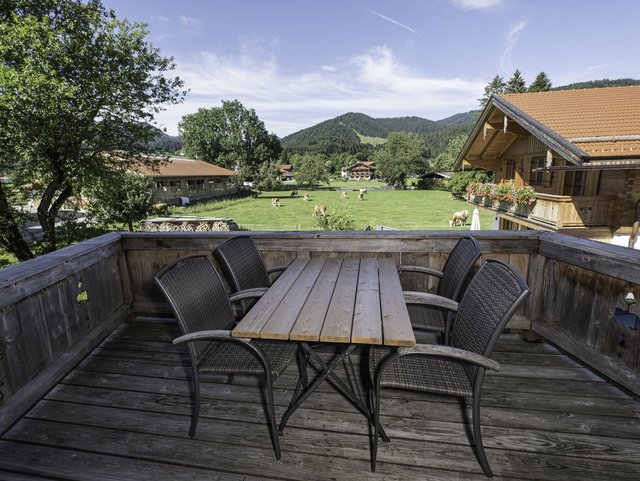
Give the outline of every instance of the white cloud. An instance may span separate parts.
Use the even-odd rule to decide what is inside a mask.
[[[506,73],[511,71],[513,68],[511,57],[513,51],[517,43],[521,33],[526,26],[526,22],[522,20],[511,26],[505,35],[506,47],[502,55],[500,62],[502,71]]]
[[[477,108],[477,101],[484,87],[485,81],[454,78],[433,78],[402,65],[388,47],[379,47],[332,65],[322,65],[301,73],[290,73],[281,68],[275,55],[266,51],[258,38],[244,42],[239,55],[222,56],[212,52],[201,52],[187,60],[176,59],[178,66],[177,73],[191,91],[184,104],[172,106],[158,116],[158,120],[174,135],[177,131],[177,125],[182,116],[194,112],[198,109],[220,106],[221,100],[239,99],[246,108],[254,108],[268,130],[283,136],[347,112],[361,112],[374,117],[418,116],[435,120]]]
[[[484,9],[494,7],[499,5],[503,3],[503,0],[451,0],[454,6],[461,9],[466,10],[473,10]]]
[[[183,15],[179,17],[180,24],[187,29],[188,33],[193,34],[197,34],[201,32],[203,27],[203,22],[195,18]]]

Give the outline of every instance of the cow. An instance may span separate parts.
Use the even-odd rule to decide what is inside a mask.
[[[454,213],[449,223],[450,226],[457,226],[455,225],[463,226],[465,225],[469,215],[469,213],[467,210],[463,210]]]
[[[152,205],[150,208],[150,212],[157,215],[167,216],[169,212],[169,208],[168,204],[164,203],[160,202],[162,203],[157,203]]]
[[[364,196],[367,192],[367,188],[360,188],[359,190],[358,199],[360,200],[364,200]]]
[[[305,193],[303,197],[304,202],[305,201],[309,201],[310,200],[308,194]]]
[[[322,204],[317,204],[314,206],[313,215],[314,216],[321,214],[322,216],[326,216],[326,206]]]
[[[280,203],[279,198],[274,197],[274,198],[271,199],[272,206],[275,207],[280,207]]]
[[[346,191],[342,191],[340,195],[341,199],[348,199],[348,193]]]
[[[291,191],[290,196],[292,197],[296,197],[298,196],[298,192],[296,190],[292,190],[294,191]]]

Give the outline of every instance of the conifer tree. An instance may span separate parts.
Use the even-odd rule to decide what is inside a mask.
[[[505,93],[522,93],[527,91],[526,83],[519,69],[516,69],[513,75],[507,82],[505,89]]]
[[[497,74],[487,85],[484,89],[484,94],[482,98],[478,99],[480,103],[480,107],[484,108],[489,100],[492,94],[498,95],[504,93],[506,85],[503,78]]]
[[[552,83],[546,73],[543,71],[537,75],[535,79],[530,85],[527,92],[539,92],[548,91],[552,88]]]

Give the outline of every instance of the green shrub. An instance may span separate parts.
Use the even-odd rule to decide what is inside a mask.
[[[483,183],[492,182],[496,175],[492,172],[481,170],[472,170],[474,171],[455,172],[452,177],[447,183],[448,189],[454,196],[461,197],[465,196],[467,185],[473,182],[478,183]]]

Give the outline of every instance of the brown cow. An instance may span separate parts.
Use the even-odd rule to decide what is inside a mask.
[[[452,217],[452,218],[449,223],[450,226],[460,225],[461,226],[465,225],[469,215],[469,212],[466,210],[461,210],[463,211],[455,212]]]
[[[280,207],[280,203],[279,198],[275,198],[275,197],[271,199],[272,206],[275,207]]]
[[[316,204],[314,207],[313,216],[320,214],[323,216],[326,216],[326,211],[327,209],[325,205],[321,204]]]
[[[154,214],[165,216],[169,214],[169,208],[168,204],[164,203],[155,203],[157,204],[153,204],[150,208],[150,212]]]

